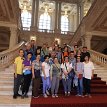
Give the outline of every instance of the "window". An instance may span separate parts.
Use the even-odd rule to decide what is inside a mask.
[[[49,29],[50,31],[50,25],[51,19],[49,15],[47,14],[49,13],[45,13],[41,15],[39,21],[39,29]]]
[[[61,31],[68,31],[68,28],[69,24],[68,21],[69,23],[68,18],[67,16],[61,16]]]
[[[30,30],[31,22],[31,13],[27,11],[23,11],[21,15],[22,22],[23,28],[23,30]]]

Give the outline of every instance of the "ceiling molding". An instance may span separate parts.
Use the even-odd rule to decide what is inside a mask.
[[[12,27],[17,28],[17,25],[10,22],[2,21],[0,21],[0,26],[9,27],[9,28]]]

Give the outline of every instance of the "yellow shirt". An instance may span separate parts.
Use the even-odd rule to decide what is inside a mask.
[[[22,74],[23,62],[24,58],[22,58],[19,56],[15,58],[15,62],[14,62],[16,65],[16,73],[18,74]]]

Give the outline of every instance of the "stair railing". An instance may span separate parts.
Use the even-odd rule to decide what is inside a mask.
[[[107,67],[107,55],[105,55],[101,53],[97,52],[93,50],[89,50],[91,56],[91,60],[97,64],[99,64],[99,65]]]
[[[3,69],[7,67],[13,63],[15,58],[18,56],[19,50],[24,48],[25,47],[25,43],[23,40],[22,42],[18,44],[14,47],[11,49],[5,50],[7,51],[0,52],[0,69]]]

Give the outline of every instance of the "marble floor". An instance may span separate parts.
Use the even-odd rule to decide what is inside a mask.
[[[14,98],[11,96],[0,96],[0,107],[30,107],[31,97],[23,99],[20,98],[20,97],[16,99],[12,99]]]

